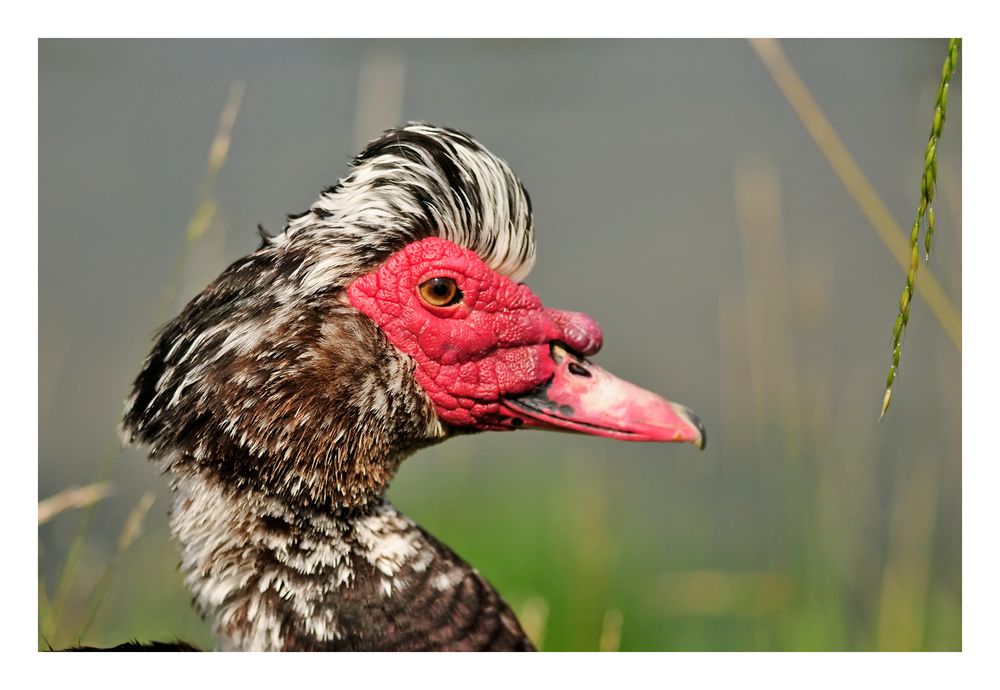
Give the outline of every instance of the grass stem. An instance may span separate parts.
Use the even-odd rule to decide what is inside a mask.
[[[854,158],[850,153],[814,97],[791,64],[779,43],[773,39],[749,39],[750,44],[810,135],[849,193],[867,218],[873,230],[904,272],[909,272],[911,264],[911,252],[904,233]],[[920,295],[928,305],[935,318],[955,347],[961,352],[961,320],[959,312],[946,295],[938,280],[929,270],[925,270]]]

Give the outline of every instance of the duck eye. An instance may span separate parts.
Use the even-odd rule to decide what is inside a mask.
[[[426,303],[432,306],[439,307],[451,306],[460,302],[462,298],[462,294],[457,285],[454,279],[445,277],[438,277],[426,281],[419,286],[419,291],[422,298]]]

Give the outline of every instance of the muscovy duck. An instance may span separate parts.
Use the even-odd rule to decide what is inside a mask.
[[[601,348],[603,334],[594,320],[583,314],[546,308],[522,281],[536,260],[530,197],[508,166],[465,133],[421,123],[387,131],[357,156],[348,175],[274,237],[263,231],[260,248],[231,265],[159,332],[124,409],[123,438],[144,445],[169,478],[173,494],[171,528],[181,547],[183,571],[197,607],[212,620],[219,650],[532,650],[533,646],[507,604],[475,569],[393,507],[384,491],[404,457],[453,435],[488,430],[557,429],[633,441],[686,441],[703,448],[705,431],[692,411],[615,377],[587,359]]]

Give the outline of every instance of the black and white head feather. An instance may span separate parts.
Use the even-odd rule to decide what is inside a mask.
[[[314,255],[302,264],[301,283],[306,292],[327,288],[331,275],[349,281],[373,269],[405,245],[429,236],[439,236],[476,252],[490,267],[518,281],[526,276],[536,260],[530,200],[523,187],[506,163],[490,153],[467,134],[422,124],[413,124],[398,130],[391,130],[372,143],[354,160],[352,172],[336,186],[325,191],[309,211],[291,220],[283,233],[267,241],[273,247],[309,244]]]
[[[126,442],[141,442],[173,475],[208,474],[235,488],[250,487],[284,498],[338,506],[361,505],[381,491],[403,458],[417,448],[445,438],[450,432],[437,418],[429,399],[412,378],[413,362],[390,344],[376,325],[352,307],[344,296],[346,286],[410,243],[434,235],[473,250],[492,268],[517,280],[525,278],[535,260],[530,198],[508,166],[465,133],[419,123],[384,132],[353,161],[351,172],[303,214],[291,217],[281,233],[264,239],[258,250],[235,262],[160,331],[126,404],[122,432]]]

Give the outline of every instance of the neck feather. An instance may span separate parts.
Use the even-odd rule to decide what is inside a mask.
[[[499,595],[476,571],[379,496],[364,506],[326,512],[243,489],[236,492],[210,475],[186,474],[173,476],[174,504],[170,526],[182,546],[182,567],[198,608],[213,621],[218,647],[227,650],[349,650],[530,649],[532,645]]]

